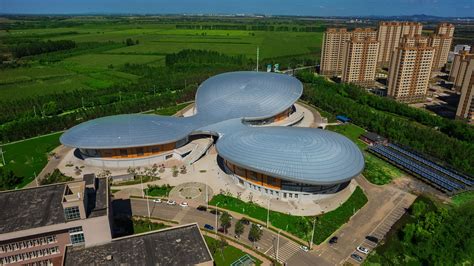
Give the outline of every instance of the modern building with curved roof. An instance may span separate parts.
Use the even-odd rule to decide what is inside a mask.
[[[70,129],[61,136],[60,140],[63,145],[78,148],[80,156],[92,164],[110,167],[125,167],[141,165],[173,158],[185,160],[190,152],[186,148],[195,135],[211,135],[217,137],[215,145],[226,172],[233,177],[236,183],[254,190],[284,198],[302,197],[318,193],[330,193],[338,191],[363,170],[364,164],[363,155],[355,144],[342,135],[320,129],[272,126],[273,123],[287,119],[295,112],[294,103],[302,96],[303,86],[296,78],[282,74],[255,72],[230,72],[211,77],[200,85],[196,94],[194,115],[187,117],[173,117],[141,114],[119,115],[100,118],[85,122]]]

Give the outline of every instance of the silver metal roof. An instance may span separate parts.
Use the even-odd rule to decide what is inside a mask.
[[[291,107],[302,94],[302,84],[295,78],[282,74],[259,72],[231,72],[214,76],[202,83],[196,94],[196,105],[198,112],[195,116],[184,118],[154,115],[134,114],[120,115],[104,117],[85,122],[71,128],[61,136],[60,140],[63,145],[79,148],[100,149],[148,146],[173,142],[181,139],[192,133],[195,129],[230,119],[247,117],[256,118],[267,118],[275,115]]]
[[[347,138],[334,132],[312,128],[268,127],[247,127],[246,129],[222,136],[216,144],[218,154],[225,159],[241,167],[261,173],[291,181],[308,184],[327,185],[347,181],[360,174],[364,167],[364,158],[359,148]]]
[[[137,114],[110,116],[89,121],[76,126],[64,133],[60,139],[62,144],[76,148],[99,149],[147,146],[178,141],[189,135],[205,133],[219,136],[216,147],[222,157],[242,167],[291,181],[312,184],[332,184],[346,181],[358,175],[364,167],[364,158],[357,146],[344,136],[324,130],[305,128],[273,127],[250,127],[243,124],[242,120],[262,119],[274,116],[292,106],[302,94],[302,85],[296,78],[281,74],[258,72],[233,72],[218,75],[207,80],[199,87],[196,96],[196,104],[197,114],[187,118]]]

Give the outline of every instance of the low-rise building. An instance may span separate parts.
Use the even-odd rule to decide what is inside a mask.
[[[79,245],[90,246],[110,242],[111,234],[108,184],[106,179],[89,178],[85,180],[3,192],[0,193],[0,265],[61,265],[66,245]]]
[[[114,239],[108,243],[89,247],[68,246],[64,260],[64,265],[181,265],[190,265],[213,266],[213,258],[201,233],[197,224],[189,224],[150,232]]]

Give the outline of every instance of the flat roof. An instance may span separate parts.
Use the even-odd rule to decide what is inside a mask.
[[[69,183],[62,183],[31,188],[0,192],[0,234],[8,233],[62,223],[66,223],[62,203],[65,186]],[[96,192],[89,194],[88,218],[107,215],[108,200],[107,199],[107,180],[104,178],[98,179],[98,184]],[[81,181],[76,181],[70,183],[83,182]]]
[[[32,188],[8,191],[4,192],[0,192],[0,234],[24,230],[66,222],[62,205],[62,200],[65,187],[65,184],[56,184]]]
[[[212,257],[197,225],[198,224],[190,224],[142,234],[135,235],[114,239],[109,243],[85,248],[80,246],[68,246],[66,250],[65,259],[65,265],[167,265],[193,265],[213,261]]]

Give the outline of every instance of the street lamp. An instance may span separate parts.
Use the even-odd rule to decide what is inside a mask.
[[[315,225],[317,219],[316,216],[313,220],[313,227],[311,239],[310,245],[310,249],[312,249],[313,241],[314,237]]]
[[[143,199],[145,195],[143,185],[142,176],[140,175],[141,187],[142,193],[142,197]]]
[[[218,206],[220,203],[219,201],[216,205],[216,215],[215,220],[216,228],[215,226],[216,236],[218,232]]]
[[[281,229],[278,230],[277,239],[277,244],[276,255],[276,259],[278,263],[279,247],[279,238],[281,230]]]
[[[149,202],[148,193],[145,194],[147,194],[146,203],[147,201],[147,206],[148,214],[149,222],[151,222],[151,218],[150,209]],[[151,224],[149,224],[149,229],[151,232]]]
[[[268,199],[267,217],[267,221],[266,225],[267,229],[269,226],[269,217],[270,203],[270,196]]]

